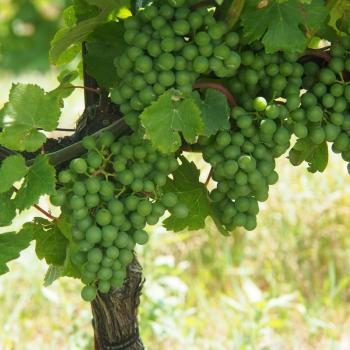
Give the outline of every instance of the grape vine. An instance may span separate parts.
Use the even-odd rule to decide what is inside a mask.
[[[0,274],[8,271],[7,262],[16,258],[34,239],[39,259],[45,259],[55,273],[47,275],[46,284],[52,283],[51,275],[79,278],[83,283],[82,298],[92,302],[98,293],[108,293],[112,289],[122,288],[127,277],[127,268],[134,258],[135,245],[145,245],[150,238],[147,228],[161,222],[169,231],[196,230],[205,227],[207,218],[211,217],[219,231],[225,235],[236,229],[255,230],[260,203],[268,199],[270,186],[277,183],[276,160],[289,150],[288,158],[294,166],[307,162],[309,172],[323,172],[327,165],[329,142],[333,152],[341,154],[350,171],[350,13],[324,1],[224,1],[222,6],[212,2],[178,0],[133,2],[127,9],[124,1],[82,0],[66,10],[66,24],[53,39],[50,54],[50,61],[56,65],[71,64],[84,45],[84,74],[94,81],[94,86],[83,86],[76,82],[80,70],[64,70],[58,75],[59,86],[48,93],[35,84],[13,84],[8,101],[0,111],[0,157],[0,226],[8,226],[21,211],[34,207],[47,217],[25,224],[20,232],[0,236]],[[97,105],[88,107],[78,123],[77,132],[68,140],[47,140],[48,131],[67,130],[58,126],[64,101],[74,90],[82,88],[93,94]],[[199,181],[200,172],[194,163],[187,160],[184,151],[200,152],[211,169],[205,184]],[[38,205],[41,195],[49,195],[58,217]],[[50,233],[46,249],[43,243],[44,233]],[[54,151],[48,152],[50,142],[56,142]],[[99,119],[99,127],[88,128]],[[51,249],[59,241],[59,249]],[[10,246],[11,252],[2,252]]]

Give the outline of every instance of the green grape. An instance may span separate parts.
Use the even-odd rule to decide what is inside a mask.
[[[72,214],[73,219],[77,220],[81,220],[88,216],[89,213],[87,208],[86,207],[82,207],[84,208],[76,209],[73,211],[73,216]]]
[[[91,216],[86,216],[86,217],[79,221],[77,224],[78,229],[84,232],[93,224],[93,221]]]
[[[175,81],[175,74],[171,71],[163,71],[159,73],[158,78],[159,83],[164,87],[168,87],[174,85]]]
[[[264,111],[267,107],[267,102],[265,98],[263,97],[258,97],[254,99],[253,105],[255,110],[259,112],[260,112]]]
[[[115,226],[109,225],[105,225],[102,229],[102,237],[103,241],[110,242],[112,242],[117,238],[118,234],[118,230]]]
[[[125,249],[121,249],[120,252],[119,257],[119,261],[125,266],[132,262],[133,258],[134,258],[133,253],[129,250]]]
[[[194,42],[199,46],[207,46],[209,45],[211,41],[210,37],[208,33],[204,31],[200,31],[196,33],[194,37]]]
[[[114,193],[114,185],[110,182],[106,181],[102,181],[101,180],[100,185],[99,193],[103,196],[107,197],[111,197]]]
[[[77,241],[82,241],[85,237],[84,233],[82,232],[78,229],[74,227],[72,229],[72,234],[73,238]]]
[[[190,31],[190,26],[189,22],[183,19],[177,19],[173,24],[173,29],[176,34],[182,36],[187,35]]]
[[[100,148],[106,148],[111,146],[115,140],[115,138],[112,132],[104,131],[99,136],[97,143]]]
[[[88,165],[93,168],[96,169],[97,169],[101,166],[103,162],[103,158],[98,154],[99,153],[95,151],[91,151],[87,154],[87,158],[86,160]]]
[[[242,155],[238,160],[238,165],[240,169],[247,171],[253,170],[256,166],[256,161],[251,156],[247,155]]]
[[[85,185],[84,182],[78,181],[79,182],[75,182],[72,189],[73,189],[73,193],[78,196],[84,196],[86,194],[87,190]]]
[[[182,219],[180,218],[185,218],[189,215],[189,211],[188,207],[185,204],[181,203],[177,203],[172,209],[172,214],[177,218]]]
[[[96,226],[91,226],[86,232],[86,239],[89,243],[93,243],[94,244],[100,242],[102,239],[102,233],[100,228]]]
[[[63,183],[64,184],[68,183],[72,181],[73,181],[73,177],[70,171],[66,170],[64,170],[59,173],[58,178],[59,182]]]
[[[166,192],[161,199],[161,203],[167,208],[173,208],[178,202],[178,198],[176,194],[171,192]]]
[[[236,47],[238,45],[239,41],[239,35],[237,33],[233,32],[230,32],[225,35],[225,41],[226,45],[232,48]]]
[[[81,296],[84,301],[89,302],[93,301],[96,297],[97,293],[97,291],[96,287],[91,285],[88,285],[84,287],[81,292]]]
[[[157,68],[158,68],[162,70],[167,71],[173,68],[175,64],[175,59],[174,55],[168,52],[164,53],[162,53],[158,58],[156,64]]]
[[[193,70],[197,73],[201,74],[207,72],[209,68],[209,61],[206,57],[202,56],[197,56],[199,57],[196,57],[193,63]]]
[[[106,294],[110,291],[111,287],[111,283],[108,281],[104,280],[100,280],[98,283],[98,288],[99,292]]]
[[[198,55],[198,50],[196,46],[191,44],[190,44],[186,46],[185,46],[183,50],[182,49],[182,54],[185,59],[189,61],[191,61],[195,59]]]
[[[96,148],[96,141],[94,137],[92,136],[87,136],[83,138],[82,143],[84,148],[88,150],[91,150]]]
[[[322,105],[326,108],[330,108],[334,106],[335,102],[335,97],[330,94],[327,93],[322,96]]]
[[[121,249],[126,247],[128,245],[129,239],[129,235],[124,232],[119,232],[117,238],[114,243],[116,247]]]
[[[320,144],[325,141],[326,137],[326,135],[324,129],[321,127],[315,127],[311,129],[310,134],[310,139],[316,144]]]
[[[133,238],[136,243],[140,245],[143,245],[147,243],[149,239],[149,237],[148,233],[143,230],[136,230],[133,235]]]
[[[56,191],[56,193],[50,196],[50,201],[52,205],[57,206],[61,206],[65,203],[66,199],[65,189],[60,189]]]
[[[260,124],[260,128],[261,132],[262,132],[268,135],[272,135],[277,129],[277,125],[276,124],[273,120],[269,119],[264,119],[266,120],[262,120],[262,121]]]
[[[98,279],[105,281],[107,281],[111,279],[113,275],[113,270],[111,268],[105,267],[101,267],[97,274]]]
[[[318,106],[313,106],[309,108],[308,109],[306,113],[307,118],[312,122],[318,122],[322,121],[323,117],[323,109]]]
[[[83,198],[79,196],[75,195],[73,195],[70,200],[69,203],[70,207],[75,210],[77,210],[85,207],[85,202]]]
[[[341,131],[340,127],[336,125],[330,123],[326,125],[325,126],[324,128],[326,137],[326,141],[331,142],[332,142],[337,138]]]
[[[84,264],[87,260],[86,254],[82,252],[75,252],[71,257],[71,259],[72,263],[78,266],[80,266]]]
[[[105,226],[110,224],[112,220],[112,216],[110,212],[106,209],[100,209],[96,214],[96,223],[101,226]]]
[[[141,217],[145,217],[150,214],[151,214],[152,210],[152,205],[149,201],[145,200],[144,201],[140,201],[137,206],[137,212]]]
[[[332,113],[330,116],[330,120],[333,124],[337,126],[341,126],[343,124],[344,120],[344,115],[340,113]]]
[[[79,250],[83,252],[87,252],[91,249],[93,248],[94,244],[85,240],[78,242],[78,244]]]
[[[349,137],[345,132],[341,132],[337,137],[335,140],[332,148],[335,153],[339,153],[347,150],[348,147],[350,143]]]
[[[150,39],[149,35],[143,32],[138,32],[135,36],[132,42],[133,45],[140,48],[141,49],[145,49]]]
[[[294,124],[294,128],[293,130],[295,135],[299,138],[305,138],[308,134],[308,130],[307,126],[302,123],[296,123]]]
[[[87,259],[89,262],[97,264],[101,263],[101,262],[103,258],[103,254],[101,249],[97,248],[92,248],[92,249],[88,251],[87,255]]]
[[[331,70],[327,68],[322,68],[320,72],[319,77],[320,82],[321,82],[327,85],[331,85],[335,83],[337,79],[335,73]]]

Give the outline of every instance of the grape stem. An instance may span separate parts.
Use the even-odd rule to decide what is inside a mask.
[[[199,83],[195,83],[193,86],[194,89],[206,89],[211,88],[221,92],[225,95],[231,107],[236,107],[237,105],[236,101],[234,97],[231,93],[226,87],[219,83],[213,82],[197,82]]]
[[[212,166],[209,172],[208,176],[204,184],[206,185],[204,186],[208,186],[208,185],[212,177],[214,169],[213,168]]]
[[[229,28],[233,28],[240,18],[242,12],[245,4],[245,0],[236,0],[232,2],[231,3],[231,4],[227,10],[227,12],[225,14],[226,22]]]
[[[99,88],[94,88],[83,86],[76,85],[72,85],[70,86],[64,86],[60,88],[63,89],[73,89],[71,88],[78,89],[84,89],[84,90],[93,92],[99,95],[101,95],[101,89]]]
[[[43,214],[51,220],[53,221],[57,219],[57,218],[53,216],[48,212],[44,209],[37,205],[34,205],[34,208],[41,212]]]
[[[56,217],[52,216],[49,212],[42,208],[38,205],[34,204],[33,207],[37,210],[43,214],[48,218],[53,221],[57,219]],[[18,189],[16,187],[12,186],[13,191],[17,193],[18,191]]]

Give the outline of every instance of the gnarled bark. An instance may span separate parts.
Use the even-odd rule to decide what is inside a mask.
[[[92,302],[93,324],[95,335],[95,350],[143,350],[144,346],[139,336],[139,332],[137,314],[137,309],[140,302],[140,296],[143,283],[141,266],[135,258],[128,268],[127,278],[122,288],[118,289],[114,289],[107,294],[99,293],[95,300]]]

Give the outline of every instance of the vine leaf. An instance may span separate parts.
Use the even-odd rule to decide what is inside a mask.
[[[100,86],[108,88],[114,85],[117,81],[117,74],[113,63],[114,59],[124,51],[126,45],[123,39],[123,26],[121,22],[109,22],[100,26],[92,33],[87,41],[87,49],[86,64],[88,73],[95,78]]]
[[[261,40],[265,47],[267,53],[272,53],[280,50],[290,52],[301,52],[307,47],[307,36],[312,36],[316,31],[322,27],[327,18],[327,9],[323,0],[314,0],[309,4],[303,4],[298,0],[288,0],[283,2],[275,0],[268,1],[254,0],[248,0],[242,15],[242,22],[244,30],[244,37],[249,42],[256,40]],[[306,31],[306,37],[304,33],[303,27]]]
[[[153,103],[143,111],[140,117],[147,134],[155,148],[158,148],[161,152],[168,153],[175,152],[182,145],[181,134],[188,143],[194,143],[197,136],[203,134],[204,130],[204,124],[202,120],[200,110],[193,99],[188,98],[184,99],[174,90],[169,90],[159,97],[159,99]]]
[[[59,265],[63,265],[66,258],[66,252],[68,241],[59,228],[56,222],[51,222],[47,220],[41,218],[37,218],[35,222],[36,228],[34,238],[36,242],[36,246],[35,250],[37,255],[40,260],[45,259],[47,264]]]
[[[15,198],[15,202],[18,209],[23,210],[29,208],[33,205],[37,203],[41,195],[48,194],[53,194],[55,190],[55,170],[53,166],[49,164],[49,160],[48,156],[44,155],[37,156],[29,170],[27,175],[24,181]]]
[[[28,247],[33,238],[33,223],[27,223],[22,228],[19,233],[11,232],[0,234],[0,275],[8,272],[9,270],[7,264],[9,261],[17,259],[22,251]]]
[[[328,162],[328,150],[327,143],[325,142],[319,145],[314,144],[310,140],[306,139],[299,139],[289,153],[289,159],[292,165],[297,166],[305,161],[309,164],[308,171],[314,173],[318,171],[322,172],[326,169]]]
[[[330,14],[329,22],[329,26],[336,30],[337,32],[338,33],[343,31],[343,29],[347,29],[348,33],[350,30],[350,4],[348,0],[331,0],[328,2],[329,16]],[[341,19],[342,24],[347,23],[347,28],[339,28],[338,23]]]
[[[2,112],[1,125],[3,130],[0,134],[0,144],[12,150],[33,152],[42,146],[46,139],[45,135],[36,129],[41,128],[47,131],[53,131],[57,126],[60,115],[60,108],[58,96],[47,93],[37,85],[25,84],[13,84],[9,96],[9,101],[5,106]]]
[[[202,113],[202,117],[205,127],[204,135],[209,137],[215,134],[220,130],[225,130],[229,129],[230,125],[229,126],[230,108],[226,96],[220,92],[216,90],[212,89],[206,89],[205,100],[202,100],[199,93],[196,90],[193,94],[195,100]]]
[[[101,10],[98,12],[92,10],[93,16],[89,18],[85,18],[81,21],[77,21],[75,11],[75,7],[73,6],[68,7],[64,12],[64,17],[66,26],[58,31],[51,42],[51,48],[49,54],[50,62],[57,65],[67,64],[72,61],[75,56],[81,51],[81,43],[87,39],[92,32],[101,24],[108,22],[110,15],[112,12],[118,16],[119,15],[117,11],[128,5],[129,1],[121,0],[88,0],[87,3],[92,6],[96,6]]]
[[[0,193],[0,227],[9,226],[12,222],[12,221],[16,215],[16,208],[15,201],[12,199],[13,191],[12,189],[8,191],[3,193]]]
[[[3,160],[0,169],[0,194],[9,191],[12,187],[14,183],[22,179],[26,175],[28,171],[28,167],[26,166],[24,157],[20,155],[12,155]]]
[[[172,215],[165,220],[164,220],[163,224],[166,229],[176,232],[186,229],[191,230],[197,230],[205,227],[205,220],[210,216],[213,220],[219,232],[226,236],[230,234],[228,232],[221,224],[215,208],[209,198],[209,194],[205,184],[199,181],[200,171],[196,166],[194,162],[189,162],[185,157],[181,156],[180,158],[182,163],[178,169],[173,174],[173,179],[168,178],[167,182],[164,188],[164,192],[174,192],[178,197],[179,201],[187,206],[189,210],[189,214],[186,218],[182,219],[177,218]]]
[[[54,280],[55,281],[62,276],[63,267],[60,266],[50,265],[47,270],[44,279],[44,287],[47,287],[53,284]]]
[[[48,269],[45,275],[44,280],[44,286],[48,286],[52,284],[57,279],[64,276],[76,278],[81,278],[81,267],[74,265],[71,260],[71,255],[78,251],[79,251],[79,247],[74,241],[72,235],[71,224],[67,218],[62,216],[55,221],[56,227],[60,233],[65,239],[66,244],[64,246],[62,245],[60,253],[62,257],[64,256],[59,265],[51,264]]]
[[[168,178],[167,182],[164,188],[164,192],[174,192],[178,197],[179,201],[187,206],[189,210],[189,214],[187,218],[181,219],[177,218],[172,215],[163,222],[164,226],[169,230],[176,232],[186,229],[191,230],[197,230],[205,227],[205,220],[211,213],[211,207],[206,186],[202,183],[199,180],[200,171],[193,162],[189,162],[185,157],[180,157],[182,163],[180,166],[173,174],[173,179]]]

